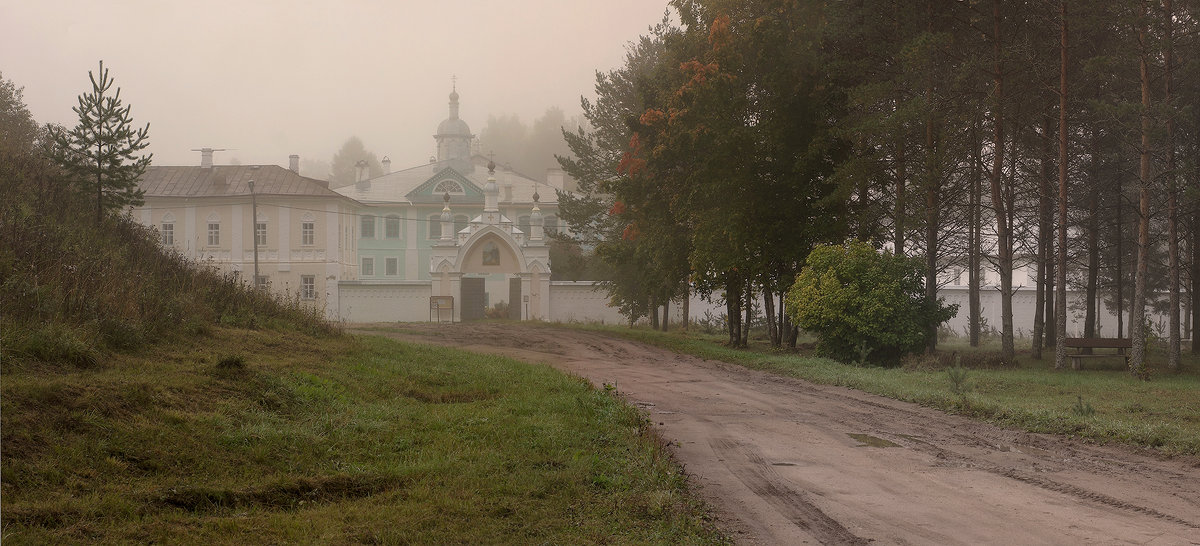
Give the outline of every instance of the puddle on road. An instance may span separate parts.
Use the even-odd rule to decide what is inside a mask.
[[[858,447],[879,447],[883,448],[892,447],[901,447],[900,445],[890,441],[870,435],[864,434],[847,433],[847,435],[861,443]]]

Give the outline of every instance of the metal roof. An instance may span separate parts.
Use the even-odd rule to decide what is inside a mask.
[[[448,178],[462,178],[482,189],[487,182],[488,171],[480,165],[490,161],[485,157],[475,154],[471,159],[475,166],[473,170],[464,169],[446,160],[392,172],[359,183],[337,188],[336,192],[360,202],[376,204],[401,203],[406,204],[422,202],[441,204],[441,194],[430,194],[426,199],[412,194],[415,190],[424,185]],[[541,205],[553,205],[557,203],[557,196],[553,187],[544,182],[539,182],[515,171],[499,169],[495,174],[496,182],[500,192],[500,202],[531,205],[533,192],[538,191]],[[465,197],[468,202],[483,202],[483,195]],[[511,187],[511,200],[506,199],[506,186]],[[455,196],[452,202],[462,202],[463,196]]]
[[[329,189],[326,182],[302,176],[288,169],[275,165],[220,165],[209,168],[197,166],[149,166],[138,184],[147,197],[197,197],[242,196],[250,194],[249,181],[254,179],[256,195],[314,196],[325,197],[346,197]]]

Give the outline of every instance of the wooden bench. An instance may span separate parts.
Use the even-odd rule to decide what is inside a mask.
[[[1072,360],[1072,368],[1078,371],[1081,367],[1081,358],[1102,358],[1119,356],[1123,358],[1127,368],[1129,361],[1129,355],[1125,350],[1132,348],[1132,340],[1123,338],[1073,338],[1067,337],[1064,342],[1064,347],[1080,350],[1075,353],[1066,355]],[[1082,354],[1081,349],[1116,349],[1117,353],[1091,354]]]

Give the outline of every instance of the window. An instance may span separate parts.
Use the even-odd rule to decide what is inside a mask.
[[[451,235],[455,235],[462,230],[466,228],[469,222],[469,217],[465,215],[456,215],[454,218],[454,228],[455,232]]]
[[[398,217],[394,216],[388,216],[385,220],[385,236],[390,239],[395,239],[400,237],[400,221]]]
[[[266,222],[260,222],[256,222],[255,229],[255,244],[262,246],[266,246],[267,242],[267,226]]]
[[[361,275],[366,276],[374,276],[374,259],[370,257],[363,257],[361,260]]]
[[[375,238],[375,216],[365,215],[361,217],[361,229],[360,234],[361,238]]]
[[[164,246],[172,246],[174,243],[173,233],[174,229],[174,224],[164,222],[161,227],[161,241]]]
[[[441,224],[440,215],[430,215],[428,219],[429,229],[428,239],[440,239],[441,235]]]
[[[301,244],[305,246],[310,246],[314,245],[314,234],[315,230],[313,221],[307,221],[302,223],[301,230]]]
[[[398,258],[394,257],[388,257],[385,261],[385,274],[389,276],[394,276],[398,274]]]
[[[209,222],[207,226],[208,232],[208,246],[220,246],[220,226],[219,222]]]
[[[316,298],[315,279],[315,275],[301,275],[301,298],[307,300],[312,300]]]
[[[530,216],[527,215],[518,217],[518,228],[527,236],[531,234],[530,227],[531,225]]]
[[[544,218],[544,231],[547,236],[558,232],[558,218],[554,215],[546,215]]]
[[[439,182],[434,189],[434,193],[439,195],[445,193],[460,194],[464,193],[462,186],[458,183],[452,180],[447,179]]]

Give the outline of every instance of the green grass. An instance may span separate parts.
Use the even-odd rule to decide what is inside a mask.
[[[955,393],[951,373],[943,369],[928,369],[859,367],[801,353],[773,351],[763,343],[754,344],[747,350],[732,349],[721,345],[724,336],[595,325],[575,327],[607,332],[699,357],[718,360],[823,384],[839,385],[993,422],[1003,426],[1035,432],[1063,434],[1100,442],[1118,442],[1155,449],[1167,455],[1200,455],[1200,360],[1188,354],[1184,359],[1184,371],[1176,374],[1164,370],[1161,353],[1151,355],[1152,380],[1143,381],[1132,378],[1119,358],[1085,360],[1085,371],[1053,371],[1053,350],[1046,352],[1043,361],[1019,354],[1020,367],[1007,369],[970,369],[966,374],[961,395]],[[974,351],[963,342],[955,341],[941,345],[943,351]]]
[[[702,507],[688,492],[686,479],[635,408],[545,366],[371,337],[312,337],[297,331],[258,331],[213,327],[209,334],[106,359],[89,368],[30,361],[7,363],[3,382],[2,539],[5,544],[106,542],[265,543],[711,543],[725,540],[707,524]]]

